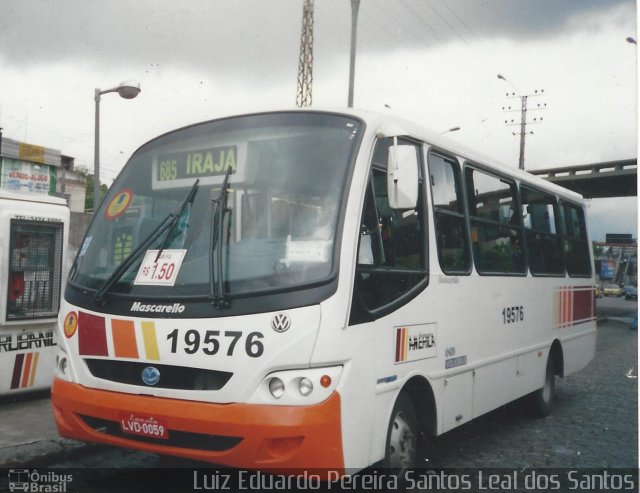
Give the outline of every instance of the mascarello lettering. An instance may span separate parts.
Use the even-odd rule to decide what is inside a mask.
[[[136,312],[155,313],[180,313],[184,312],[185,308],[183,304],[178,303],[174,303],[169,305],[157,304],[144,304],[136,300],[131,306],[130,311]]]

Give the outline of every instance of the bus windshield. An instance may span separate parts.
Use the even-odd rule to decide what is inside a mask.
[[[141,147],[132,157],[109,191],[87,233],[71,275],[73,286],[123,295],[165,298],[228,296],[283,290],[326,281],[335,275],[337,250],[335,246],[340,220],[344,190],[362,133],[362,122],[342,115],[307,112],[288,112],[237,117],[198,124],[162,136]]]

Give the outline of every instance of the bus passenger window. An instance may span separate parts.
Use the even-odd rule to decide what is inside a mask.
[[[430,182],[434,212],[437,243],[439,262],[444,273],[451,274],[468,272],[470,268],[470,254],[467,237],[468,237],[460,186],[460,176],[457,163],[452,159],[431,153],[428,158]]]
[[[564,217],[564,250],[567,266],[567,270],[570,276],[579,277],[587,277],[591,276],[591,270],[589,249],[584,212],[580,207],[564,203],[562,209]]]
[[[524,274],[525,270],[522,235],[522,219],[516,208],[516,188],[514,182],[499,178],[470,167],[465,170],[467,193],[467,198],[471,223],[471,234],[475,266],[480,274]]]
[[[386,170],[388,149],[392,143],[392,138],[379,141],[374,151],[373,168],[366,195],[360,231],[360,242],[358,248],[358,264],[355,299],[360,300],[360,305],[356,310],[363,308],[369,312],[388,307],[409,293],[426,278],[426,268],[425,233],[423,207],[423,194],[420,192],[417,208],[409,210],[391,209],[388,199]],[[416,154],[420,150],[416,145]],[[422,188],[422,179],[418,184]]]
[[[556,222],[558,217],[556,199],[551,195],[530,189],[523,186],[521,192],[522,215],[525,228],[527,247],[527,258],[530,271],[535,275],[545,275],[562,274],[564,270],[560,238],[557,234],[558,228]]]

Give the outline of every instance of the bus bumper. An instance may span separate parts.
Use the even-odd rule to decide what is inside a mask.
[[[237,468],[268,470],[293,473],[314,469],[332,470],[342,474],[344,470],[340,413],[340,396],[336,391],[324,402],[310,406],[280,406],[245,404],[215,404],[128,394],[87,388],[55,378],[52,387],[52,405],[57,427],[61,436],[84,441],[101,443],[160,454],[170,455]],[[168,428],[168,438],[155,438],[123,432],[121,421],[128,416],[147,417]]]

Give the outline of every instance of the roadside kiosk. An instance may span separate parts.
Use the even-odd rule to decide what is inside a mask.
[[[65,199],[42,194],[0,190],[0,395],[4,395],[49,388],[52,380],[56,351],[56,324],[60,303],[61,290],[67,273],[65,267],[70,215]]]

